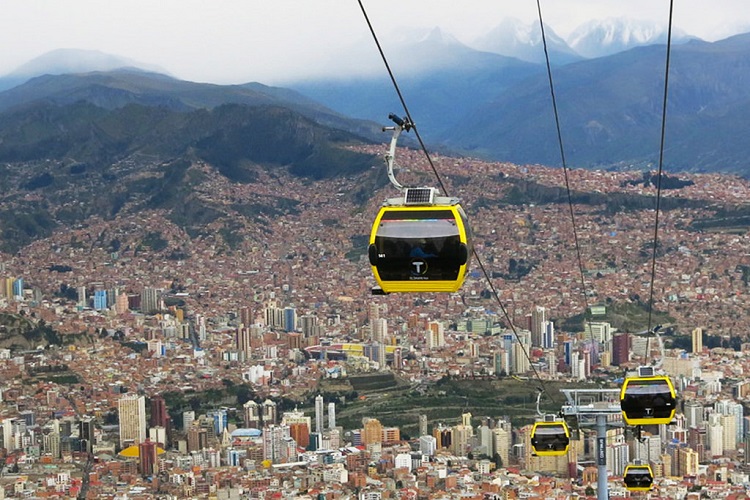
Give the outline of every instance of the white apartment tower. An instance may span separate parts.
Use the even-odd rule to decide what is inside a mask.
[[[324,428],[323,421],[324,423],[324,401],[322,395],[319,394],[315,399],[315,432],[319,434],[323,432]]]
[[[146,440],[147,435],[146,422],[145,397],[134,394],[125,394],[118,402],[119,429],[120,443],[121,449],[133,444],[138,444]]]

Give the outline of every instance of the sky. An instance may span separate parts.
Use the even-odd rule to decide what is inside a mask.
[[[94,50],[131,59],[184,80],[225,84],[244,83],[254,81],[272,85],[313,77],[349,74],[381,63],[358,0],[1,0],[0,12],[0,76],[7,75],[35,57],[59,48]],[[468,45],[510,16],[529,23],[538,21],[537,0],[361,0],[388,58],[389,42],[407,33],[439,27]],[[668,23],[669,0],[540,0],[544,23],[564,37],[586,21],[618,17]],[[715,41],[737,33],[750,31],[750,8],[747,0],[674,0],[674,26],[708,41]]]

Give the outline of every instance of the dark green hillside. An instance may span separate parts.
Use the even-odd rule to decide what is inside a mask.
[[[193,236],[200,234],[205,225],[222,217],[235,217],[234,211],[199,198],[194,192],[207,175],[191,165],[204,162],[232,182],[253,183],[262,170],[283,169],[297,176],[317,179],[361,173],[377,162],[372,156],[350,151],[344,147],[364,140],[347,132],[325,127],[289,109],[274,107],[254,107],[232,104],[186,112],[134,104],[110,110],[81,101],[64,107],[38,102],[0,115],[0,187],[4,194],[0,202],[0,249],[13,252],[40,237],[48,236],[57,226],[77,224],[91,216],[113,217],[125,210],[166,209],[169,218]],[[247,215],[283,213],[294,208],[287,199],[278,198],[274,201],[259,201],[252,207],[236,204],[236,212]],[[223,234],[230,236],[238,226],[234,220]]]

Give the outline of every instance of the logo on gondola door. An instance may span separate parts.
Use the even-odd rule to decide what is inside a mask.
[[[416,258],[411,260],[411,272],[413,276],[423,276],[426,274],[428,265],[424,259],[420,258]]]

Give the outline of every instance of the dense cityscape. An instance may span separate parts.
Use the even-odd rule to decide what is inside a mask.
[[[625,373],[658,358],[678,391],[679,407],[673,424],[645,427],[639,441],[616,414],[608,423],[606,451],[610,498],[747,498],[750,419],[743,407],[750,394],[744,371],[750,368],[750,256],[747,230],[697,231],[691,224],[715,216],[716,207],[742,205],[750,195],[750,183],[732,176],[684,174],[685,186],[665,192],[664,197],[695,201],[661,213],[653,306],[664,326],[667,348],[640,333],[648,323],[614,323],[611,314],[624,304],[644,306],[651,290],[654,208],[607,210],[603,203],[576,203],[573,207],[584,266],[579,268],[568,206],[560,203],[511,203],[506,200],[529,183],[555,190],[566,186],[562,170],[437,156],[434,160],[471,216],[477,256],[489,272],[497,300],[475,260],[460,293],[372,296],[374,282],[366,254],[366,234],[387,189],[376,192],[363,208],[350,198],[364,177],[311,181],[280,173],[260,172],[254,184],[232,183],[201,162],[190,167],[207,175],[199,196],[229,205],[236,200],[293,201],[295,209],[260,215],[238,229],[243,239],[238,249],[224,244],[216,227],[193,239],[157,210],[109,220],[102,218],[35,242],[15,254],[0,254],[0,427],[0,498],[184,498],[437,499],[594,498],[597,481],[595,434],[583,425],[572,434],[569,452],[559,457],[535,456],[530,443],[537,385],[616,389]],[[446,395],[441,405],[460,407],[451,416],[415,409],[399,419],[377,415],[378,404],[399,389],[417,397],[447,380],[513,384],[530,394],[523,411],[463,409]],[[575,170],[569,181],[576,191],[610,197],[620,194],[653,198],[657,189],[640,173]],[[648,493],[627,492],[621,480],[626,466],[637,459],[652,465],[656,487]],[[402,150],[398,161],[411,167],[406,176],[427,167],[419,152]],[[345,417],[357,404],[372,411],[351,425]],[[356,390],[359,381],[384,381],[382,388]],[[175,395],[219,395],[196,404]],[[566,321],[586,311],[590,320],[575,327]],[[345,394],[329,389],[348,382],[356,389]],[[381,155],[382,144],[359,149]]]

